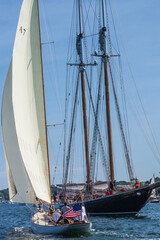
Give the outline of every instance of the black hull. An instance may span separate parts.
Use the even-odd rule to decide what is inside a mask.
[[[103,216],[124,215],[134,215],[138,213],[145,205],[146,204],[151,193],[152,189],[160,186],[160,181],[159,184],[153,184],[145,187],[132,190],[125,192],[107,196],[102,198],[95,199],[87,201],[84,202],[87,213],[92,216],[98,216],[96,215]]]

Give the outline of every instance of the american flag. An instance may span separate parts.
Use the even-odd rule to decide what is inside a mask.
[[[66,218],[75,218],[81,216],[82,210],[82,205],[76,205],[72,207],[71,207],[67,210],[64,212],[62,216]]]

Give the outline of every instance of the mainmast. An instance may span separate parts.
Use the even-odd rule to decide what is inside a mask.
[[[101,51],[103,52],[102,59],[102,60],[104,64],[104,71],[105,85],[105,89],[106,107],[107,124],[108,138],[108,144],[109,154],[110,172],[110,187],[112,190],[114,183],[115,179],[114,178],[114,170],[113,153],[112,138],[111,119],[110,108],[110,104],[109,85],[108,68],[108,64],[107,45],[107,40],[106,27],[106,23],[105,18],[106,20],[105,11],[105,2],[106,1],[102,0],[102,8],[103,26],[99,32],[100,38],[100,43]]]
[[[96,66],[97,64],[96,60],[94,63],[86,63],[84,62],[83,45],[83,40],[84,38],[83,33],[82,14],[82,0],[77,0],[78,8],[78,17],[79,33],[76,38],[76,47],[77,53],[79,57],[79,63],[68,63],[68,65],[73,66],[78,66],[81,83],[82,100],[83,114],[83,124],[84,130],[85,150],[86,165],[87,173],[86,189],[85,194],[85,199],[90,199],[92,194],[92,185],[90,168],[90,164],[89,145],[88,126],[87,121],[87,110],[86,101],[85,82],[85,67],[88,66]],[[64,184],[66,185],[68,173],[67,174],[68,170],[70,155],[70,150],[72,138],[72,135],[70,135],[70,141],[68,154],[67,159],[67,166],[65,178],[65,182]],[[74,112],[73,114],[72,122],[73,124]]]
[[[88,127],[87,120],[87,115],[86,102],[85,83],[85,77],[84,73],[85,71],[85,67],[83,53],[83,36],[82,19],[82,15],[81,0],[78,0],[79,18],[79,34],[77,37],[77,50],[79,57],[79,70],[81,77],[81,84],[82,96],[83,114],[84,133],[85,141],[85,151],[86,159],[87,175],[86,194],[86,196],[90,194],[91,194],[92,189],[91,184],[90,164],[89,147]]]

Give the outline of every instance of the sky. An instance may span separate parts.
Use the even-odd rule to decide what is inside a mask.
[[[160,45],[160,33],[159,29],[160,17],[159,11],[160,7],[160,0],[133,0],[112,0],[112,7],[116,25],[121,41],[122,49],[124,45],[127,53],[127,58],[131,67],[135,82],[142,100],[145,111],[155,136],[158,148],[160,149],[160,106]],[[40,15],[42,15],[41,25],[42,27],[42,42],[54,41],[54,45],[53,49],[43,45],[43,54],[53,50],[53,59],[51,59],[52,64],[48,63],[48,66],[53,66],[53,76],[49,77],[47,70],[44,71],[45,83],[45,90],[50,92],[46,95],[47,115],[48,113],[47,122],[48,124],[64,122],[64,107],[66,63],[68,40],[70,30],[73,2],[73,0],[40,0]],[[7,72],[12,55],[12,52],[18,19],[22,0],[17,1],[13,0],[1,0],[0,3],[0,89],[0,106],[2,101],[3,89]],[[159,177],[160,166],[152,152],[150,150],[145,140],[139,132],[134,119],[131,119],[131,131],[133,142],[133,148],[132,152],[135,160],[135,166],[136,173],[140,180],[146,180],[151,178],[154,172]],[[8,187],[1,131],[0,129],[0,190]],[[54,164],[51,166],[54,171],[54,165],[59,155],[59,144],[62,138],[63,132],[61,126],[57,129],[50,130],[49,137],[56,136],[56,140],[53,145],[53,150],[50,154],[55,156]],[[118,179],[123,179],[123,170],[119,176],[117,172]],[[51,89],[56,88],[56,94],[53,96]],[[49,61],[44,55],[44,65]],[[121,167],[120,163],[116,168],[116,173]],[[132,98],[132,88],[130,84],[130,95]],[[56,79],[56,84],[53,85],[52,79]],[[57,183],[61,180],[57,177]],[[47,31],[46,29],[47,22]]]

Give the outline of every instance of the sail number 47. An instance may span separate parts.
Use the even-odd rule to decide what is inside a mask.
[[[26,31],[26,29],[21,26],[19,30],[21,34],[25,35]]]

